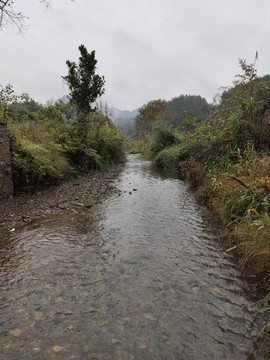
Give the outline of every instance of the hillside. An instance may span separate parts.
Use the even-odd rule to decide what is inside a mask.
[[[132,111],[125,110],[123,111],[118,109],[114,107],[108,107],[108,113],[109,113],[112,120],[117,127],[126,135],[130,135],[132,132],[134,126],[135,118],[136,117],[138,113],[138,109],[136,109]]]

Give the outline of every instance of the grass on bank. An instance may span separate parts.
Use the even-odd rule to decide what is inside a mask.
[[[69,178],[92,169],[98,169],[125,161],[125,145],[123,136],[109,118],[99,111],[88,114],[78,114],[73,105],[60,102],[39,107],[31,117],[22,120],[10,112],[8,122],[8,129],[11,141],[12,166],[15,189],[20,190],[37,188],[55,183],[60,180]]]

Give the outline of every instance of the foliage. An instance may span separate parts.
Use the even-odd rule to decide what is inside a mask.
[[[168,107],[173,115],[173,120],[171,124],[175,128],[179,127],[186,118],[194,117],[201,121],[205,120],[208,116],[209,111],[210,109],[209,105],[205,99],[200,96],[188,95],[181,95],[168,101]]]
[[[79,58],[79,63],[77,64],[68,60],[66,63],[68,67],[68,75],[62,77],[68,85],[70,92],[70,99],[71,103],[77,106],[78,111],[86,114],[96,109],[92,109],[92,105],[96,100],[99,96],[103,95],[105,91],[104,87],[105,81],[104,77],[96,74],[96,69],[97,61],[95,57],[95,50],[89,53],[84,45],[80,45],[79,50],[81,55]]]
[[[152,159],[156,157],[160,151],[179,142],[178,138],[176,136],[169,125],[163,120],[159,120],[154,124],[153,129],[153,134],[150,146],[151,157]]]
[[[167,148],[165,148],[158,153],[154,159],[154,163],[159,167],[164,168],[168,170],[176,170],[178,169],[179,157],[179,148],[176,144],[172,146]]]
[[[257,280],[257,284],[264,283],[265,294],[264,307],[261,311],[269,315],[270,263],[270,163],[270,85],[269,76],[258,78],[254,64],[248,64],[240,59],[241,74],[236,76],[236,80],[233,87],[222,94],[219,103],[212,106],[209,118],[201,119],[195,116],[187,116],[181,120],[181,126],[176,130],[178,142],[163,148],[162,141],[166,142],[167,132],[159,132],[164,139],[155,139],[156,148],[154,161],[157,165],[169,168],[178,163],[180,173],[185,178],[200,200],[216,214],[226,230],[226,237],[229,242],[230,250],[239,253],[239,268],[248,267],[251,277]],[[270,327],[269,321],[264,328],[265,332]],[[161,143],[162,150],[157,146]],[[171,129],[171,136],[175,135]]]
[[[27,99],[29,100],[20,101],[20,102],[16,101],[15,103],[10,104],[8,112],[9,112],[9,118],[13,119],[15,121],[20,121],[24,120],[26,121],[28,120],[35,121],[37,112],[41,109],[41,106],[32,99]]]
[[[205,168],[202,163],[196,160],[192,157],[188,159],[188,160],[180,162],[179,166],[181,174],[185,179],[188,183],[191,189],[196,189],[200,187],[203,183],[206,172]]]
[[[97,152],[101,157],[104,165],[109,165],[114,164],[120,162],[124,162],[125,158],[124,151],[125,150],[124,145],[124,141],[123,137],[119,131],[119,129],[114,125],[110,119],[106,117],[100,113],[96,115],[98,115],[100,119],[102,116],[104,120],[102,125],[99,129],[99,135],[97,143]],[[99,122],[102,120],[98,119],[95,121]]]
[[[206,100],[199,96],[181,95],[169,101],[161,100],[153,100],[149,102],[141,107],[135,121],[134,131],[137,136],[141,136],[147,134],[152,135],[153,124],[158,120],[162,120],[171,125],[174,129],[178,127],[183,123],[182,127],[187,129],[189,132],[191,125],[191,120],[192,118],[194,123],[193,128],[195,128],[197,122],[201,122],[207,118],[210,110],[210,108]]]
[[[135,138],[135,139],[127,141],[126,148],[129,153],[134,154],[140,153],[146,159],[150,159],[150,148],[151,138],[149,135],[145,135],[145,136]]]
[[[53,183],[57,180],[66,176],[69,165],[62,150],[60,145],[56,144],[50,136],[44,130],[40,125],[34,124],[27,122],[16,122],[9,125],[9,130],[11,141],[12,165],[14,185],[18,190],[29,186],[49,184]]]
[[[12,87],[2,88],[2,98],[1,107],[7,118],[11,144],[12,166],[15,188],[21,190],[29,187],[33,188],[54,183],[58,180],[83,172],[121,162],[125,160],[124,138],[117,128],[107,116],[98,111],[87,114],[79,113],[74,104],[61,102],[49,103],[45,106],[39,105],[32,101],[12,102],[22,98],[14,96]]]
[[[0,117],[2,117],[7,118],[7,117],[9,113],[9,109],[10,105],[15,103],[19,101],[27,101],[29,100],[29,96],[25,93],[21,95],[15,95],[15,93],[12,85],[9,84],[4,87],[5,86],[0,85]]]
[[[221,117],[219,123],[222,127],[225,136],[230,137],[231,145],[235,148],[245,148],[245,144],[249,141],[253,141],[257,149],[258,148],[270,147],[270,115],[269,111],[270,103],[270,83],[268,77],[258,78],[256,74],[256,70],[254,64],[246,64],[246,61],[240,59],[240,64],[243,74],[237,75],[237,79],[233,88],[225,92],[221,97],[221,102],[218,110],[216,113],[217,120]]]
[[[89,114],[77,113],[76,107],[70,103],[66,104],[61,102],[54,104],[49,104],[41,110],[38,119],[43,125],[47,132],[61,145],[72,165],[78,168],[82,171],[86,171],[90,169],[98,169],[106,165],[124,161],[124,139],[117,128],[107,116],[100,111],[93,112]]]
[[[168,119],[172,119],[172,115],[169,109],[166,101],[161,99],[157,100],[153,100],[142,106],[139,110],[139,112],[135,119],[135,132],[140,136],[148,134],[151,135],[154,123],[159,120],[168,121]]]
[[[128,140],[126,144],[126,150],[131,154],[136,154],[141,153],[143,144],[143,137],[138,138],[138,137],[134,139],[128,139]]]

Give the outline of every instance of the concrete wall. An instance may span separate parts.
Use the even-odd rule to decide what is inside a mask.
[[[10,149],[9,140],[7,132],[7,127],[6,120],[2,118],[0,118],[0,199],[9,195],[13,194],[13,185],[11,168],[10,153]]]

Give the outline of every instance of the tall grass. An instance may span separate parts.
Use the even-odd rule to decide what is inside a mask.
[[[69,165],[63,150],[61,146],[55,142],[53,138],[47,133],[44,130],[40,125],[26,122],[16,122],[9,125],[9,131],[11,139],[12,167],[14,184],[16,188],[20,188],[31,186],[35,184],[50,184],[55,182],[56,180],[64,178],[67,174]]]
[[[92,169],[99,169],[106,166],[125,161],[125,155],[124,138],[117,128],[108,117],[101,112],[97,111],[89,114],[78,114],[73,105],[60,102],[39,107],[30,120],[26,120],[18,119],[11,114],[9,117],[8,127],[11,140],[12,165],[15,188],[37,187],[54,183],[59,180],[75,175],[81,172],[86,172]]]

